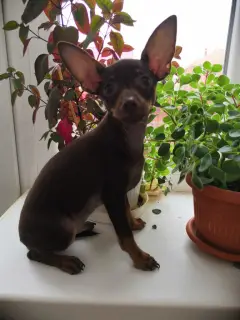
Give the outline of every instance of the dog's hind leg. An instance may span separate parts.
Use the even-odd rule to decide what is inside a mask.
[[[20,239],[23,244],[29,249],[27,256],[30,260],[39,262],[59,269],[70,274],[77,274],[84,270],[85,264],[76,257],[58,254],[57,253],[67,249],[75,239],[77,231],[74,221],[70,218],[65,217],[60,221],[56,216],[52,215],[50,219],[39,219],[39,217],[31,218],[31,221],[26,221],[20,219],[19,229]]]
[[[27,257],[31,260],[35,261],[51,266],[59,268],[59,269],[72,275],[77,274],[84,270],[85,266],[83,262],[79,259],[78,258],[73,256],[61,255],[49,252],[39,251],[35,249],[30,249],[28,253],[27,252]]]

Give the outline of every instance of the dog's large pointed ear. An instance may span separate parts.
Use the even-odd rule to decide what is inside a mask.
[[[160,80],[166,77],[167,74],[169,74],[171,65],[171,61],[174,55],[175,51],[177,30],[177,17],[174,15],[168,18],[161,23],[155,30],[150,37],[142,53],[141,59],[145,62],[147,62],[150,70],[154,73],[156,77]]]
[[[93,93],[97,92],[98,87],[101,80],[101,75],[100,77],[101,71],[105,68],[101,64],[92,58],[87,52],[76,46],[70,43],[66,42],[58,42],[58,49],[63,62],[67,68],[79,83],[80,82],[84,89]]]

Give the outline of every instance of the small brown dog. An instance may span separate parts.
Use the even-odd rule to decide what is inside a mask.
[[[140,219],[136,219],[132,217],[127,197],[127,192],[136,186],[140,180],[144,163],[143,152],[143,142],[149,113],[155,100],[155,90],[157,81],[164,79],[169,73],[171,61],[175,52],[177,21],[176,16],[171,16],[159,25],[149,39],[142,53],[141,60],[122,60],[106,68],[89,56],[85,51],[69,43],[63,42],[59,43],[59,51],[63,61],[68,69],[86,90],[98,94],[105,103],[108,113],[97,128],[76,140],[53,157],[43,168],[26,198],[21,214],[19,225],[20,240],[29,249],[28,258],[60,269],[71,274],[76,274],[84,270],[84,264],[77,258],[56,253],[69,247],[79,232],[94,227],[86,221],[96,207],[102,203],[105,205],[118,237],[121,248],[129,254],[133,261],[135,267],[142,270],[153,270],[159,268],[159,264],[151,256],[140,249],[134,240],[132,230],[141,230],[146,224]]]

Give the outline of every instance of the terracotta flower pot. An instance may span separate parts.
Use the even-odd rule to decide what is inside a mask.
[[[212,186],[207,186],[202,190],[197,189],[191,182],[191,175],[189,174],[186,179],[187,182],[192,189],[194,200],[194,223],[198,237],[195,235],[191,237],[191,220],[187,227],[187,231],[191,239],[194,241],[198,238],[203,240],[205,245],[208,244],[210,248],[213,247],[223,253],[222,259],[225,259],[226,253],[232,254],[236,256],[240,254],[240,193],[222,189]],[[214,254],[210,249],[209,248],[208,252]],[[221,258],[221,253],[217,255]],[[204,248],[200,244],[199,247]]]

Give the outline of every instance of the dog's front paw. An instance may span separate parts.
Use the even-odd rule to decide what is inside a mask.
[[[147,222],[145,222],[141,219],[139,218],[135,219],[137,218],[132,218],[131,225],[132,230],[134,231],[138,230],[142,230],[145,227],[146,223]]]
[[[134,264],[135,268],[146,271],[153,271],[160,268],[160,264],[152,257],[148,254],[144,253],[138,260],[134,262]]]
[[[75,275],[80,273],[84,270],[85,266],[83,262],[79,259],[73,256],[65,256],[61,259],[60,268],[61,270],[72,275]]]

